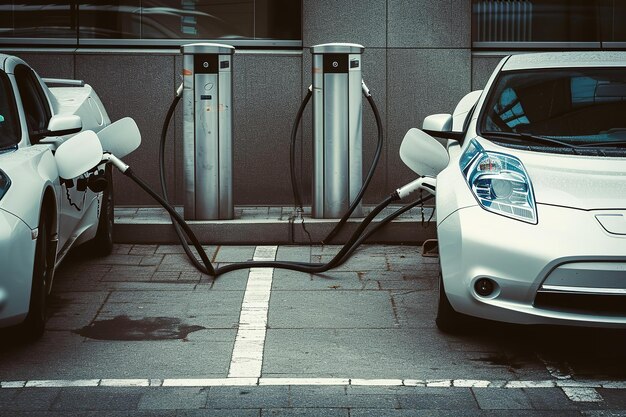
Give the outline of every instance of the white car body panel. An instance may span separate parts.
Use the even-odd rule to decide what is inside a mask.
[[[0,327],[14,325],[23,321],[28,311],[32,280],[32,273],[36,241],[31,238],[31,230],[22,220],[0,208],[0,265],[2,265],[0,275],[0,284],[4,293],[5,299],[0,309]],[[22,262],[14,262],[19,258]]]

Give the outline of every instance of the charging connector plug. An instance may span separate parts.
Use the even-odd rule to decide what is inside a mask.
[[[421,189],[426,191],[434,195],[436,187],[436,179],[431,177],[421,177],[397,189],[395,193],[397,194],[400,199],[404,199],[416,191]]]
[[[371,94],[369,89],[363,80],[362,81],[362,88],[363,92],[366,97],[371,97]]]
[[[102,162],[109,162],[114,166],[122,173],[126,173],[126,172],[129,168],[130,167],[114,155],[109,153],[104,153],[103,155]]]

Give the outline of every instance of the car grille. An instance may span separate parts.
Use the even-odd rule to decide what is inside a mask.
[[[539,291],[536,296],[534,306],[538,308],[568,312],[594,315],[626,316],[626,295],[586,294],[577,294],[543,291]]]

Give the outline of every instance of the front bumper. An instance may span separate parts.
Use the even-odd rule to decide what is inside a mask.
[[[0,327],[10,326],[22,322],[28,313],[29,308],[36,240],[32,238],[32,230],[19,218],[5,211],[0,208]]]
[[[610,327],[626,327],[626,313],[619,309],[626,301],[626,236],[607,233],[597,221],[593,212],[539,204],[537,208],[539,224],[533,225],[488,212],[478,206],[459,209],[442,221],[438,227],[439,249],[444,287],[451,305],[457,312],[491,320],[527,324],[561,324]],[[496,283],[494,292],[488,296],[479,296],[474,289],[474,283],[481,278],[489,278]],[[595,308],[593,302],[601,306],[603,297],[612,302],[606,303],[606,308]],[[611,309],[610,304],[618,307],[615,311]]]

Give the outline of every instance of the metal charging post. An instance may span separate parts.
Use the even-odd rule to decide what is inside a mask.
[[[232,194],[233,184],[232,167],[233,163],[232,144],[233,123],[232,118],[232,57],[235,48],[228,45],[204,43],[182,45],[183,63],[183,157],[185,191],[185,200],[184,213],[185,219],[198,220],[232,219],[234,215]]]
[[[340,43],[330,43],[311,47],[312,59],[313,94],[313,191],[312,212],[313,218],[339,218],[348,208],[359,192],[362,185],[362,79],[361,60],[364,47],[356,44]],[[353,216],[362,216],[361,204],[353,211]]]

